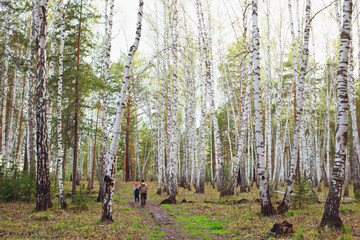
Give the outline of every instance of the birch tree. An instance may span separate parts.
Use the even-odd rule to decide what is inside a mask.
[[[3,104],[1,118],[2,116],[1,123],[1,161],[3,166],[6,166],[9,160],[7,157],[6,152],[6,121],[7,115],[6,117],[7,109],[8,88],[8,80],[9,58],[7,55],[5,58],[4,66],[4,70],[2,78],[2,85],[1,85],[3,93],[1,95]],[[6,49],[8,49],[9,34],[11,34],[11,31],[8,35],[7,33],[5,37],[5,42],[4,44]],[[9,17],[7,13],[7,19],[5,23],[6,25],[10,22],[8,20]]]
[[[34,76],[33,69],[30,67],[27,72],[28,81],[27,84],[27,97],[26,95],[27,101],[27,146],[26,151],[30,164],[30,178],[31,180],[35,179],[35,156],[36,152],[35,143],[35,136],[34,132],[35,128],[34,107],[34,95],[35,91],[33,85],[34,87]],[[27,60],[30,66],[35,63],[35,48],[33,47],[33,43],[35,39],[36,28],[37,10],[35,6],[37,5],[37,0],[33,0],[32,18],[30,34],[29,47],[29,51]]]
[[[211,59],[209,49],[209,37],[205,27],[203,11],[201,1],[197,0],[196,2],[197,6],[198,26],[200,34],[200,38],[204,56],[206,72],[205,77],[206,75],[206,82],[208,94],[208,98],[213,125],[215,145],[215,158],[217,177],[217,187],[220,192],[221,190],[221,195],[225,195],[225,190],[224,186],[225,182],[225,174],[223,158],[222,150],[222,146],[218,121],[216,115],[215,101],[214,90],[214,84],[213,79],[211,73],[211,64],[212,66]]]
[[[109,135],[107,127],[107,118],[108,116],[107,111],[108,107],[107,105],[108,93],[106,89],[103,91],[102,106],[103,111],[102,120],[102,127],[103,137],[101,147],[101,152],[100,152],[98,169],[99,171],[98,175],[99,183],[99,192],[97,201],[103,201],[104,195],[104,180],[103,180],[105,172],[105,167],[106,153],[108,149],[108,135]],[[105,47],[104,70],[104,85],[107,86],[109,78],[110,64],[111,43],[112,35],[113,16],[114,0],[110,0],[110,6],[109,17],[108,14],[108,0],[106,0],[105,3],[105,42],[104,47]]]
[[[135,40],[132,46],[131,46],[126,60],[124,77],[117,106],[116,114],[111,135],[111,142],[109,150],[105,167],[105,175],[104,179],[105,187],[105,196],[103,200],[103,209],[102,216],[101,220],[104,221],[108,220],[113,221],[112,215],[112,211],[113,197],[115,184],[116,161],[118,142],[119,138],[121,129],[121,122],[125,106],[126,95],[130,77],[130,70],[132,61],[135,53],[139,45],[141,35],[141,31],[143,11],[143,7],[144,3],[143,0],[139,0],[139,6],[137,16],[137,23]]]
[[[286,212],[290,208],[291,202],[291,193],[293,192],[293,188],[296,175],[296,168],[298,156],[299,147],[300,131],[302,122],[302,118],[304,93],[304,82],[308,60],[309,46],[309,40],[311,7],[311,0],[306,0],[306,21],[304,33],[304,39],[301,62],[300,75],[298,82],[296,86],[297,90],[296,99],[296,120],[293,135],[293,140],[291,156],[290,171],[290,175],[287,181],[287,185],[285,194],[282,203],[278,206],[278,211],[282,213]]]
[[[329,192],[327,197],[320,226],[332,225],[338,228],[342,227],[343,225],[342,221],[339,215],[339,211],[341,196],[341,192],[344,179],[344,167],[346,159],[346,150],[348,126],[348,92],[347,88],[348,74],[348,59],[351,36],[352,12],[352,0],[344,0],[343,7],[343,24],[340,38],[339,63],[337,74],[338,111],[336,134],[335,139],[336,139],[335,150],[335,156]]]
[[[36,105],[36,123],[37,127],[36,134],[37,164],[36,207],[37,211],[45,211],[52,206],[50,195],[50,187],[49,172],[47,131],[46,98],[46,85],[45,87],[46,79],[46,39],[47,17],[47,10],[48,0],[38,0],[36,5],[35,5],[37,13],[36,24],[36,46],[38,59],[37,60],[37,66]]]
[[[178,19],[177,6],[177,0],[173,0],[172,3],[173,8],[172,31],[171,37],[172,43],[171,50],[172,48],[172,56],[173,60],[172,71],[172,90],[171,97],[170,120],[170,125],[169,123],[170,130],[169,134],[170,138],[170,153],[169,158],[170,166],[169,170],[170,174],[169,176],[170,188],[170,194],[169,199],[175,202],[175,195],[177,191],[177,133],[176,135],[177,129],[177,123],[178,101],[178,95],[177,80],[178,82],[177,75],[177,48],[178,40],[177,23]]]
[[[265,216],[269,216],[273,214],[274,210],[272,206],[269,191],[269,178],[268,173],[266,169],[266,160],[264,157],[264,143],[262,125],[261,93],[260,84],[260,57],[259,48],[260,44],[259,39],[258,14],[258,0],[252,0],[252,26],[253,48],[253,82],[254,94],[255,116],[255,135],[257,152],[258,164],[258,172],[260,189],[261,209],[261,213]]]
[[[66,208],[66,199],[64,194],[63,179],[63,160],[62,137],[62,95],[63,73],[63,58],[65,38],[65,14],[62,9],[62,0],[58,0],[58,11],[60,16],[61,26],[60,44],[59,57],[59,76],[58,80],[57,101],[57,144],[58,142],[57,151],[57,163],[58,175],[59,193],[59,197],[61,208]]]

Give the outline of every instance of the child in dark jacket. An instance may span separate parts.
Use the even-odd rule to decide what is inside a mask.
[[[139,202],[139,192],[140,194],[138,187],[138,183],[135,183],[135,188],[134,186],[133,193],[135,198],[135,202]]]
[[[148,187],[147,184],[146,184],[144,179],[142,179],[142,181],[140,185],[139,189],[141,196],[141,207],[145,206],[146,202],[147,196]]]

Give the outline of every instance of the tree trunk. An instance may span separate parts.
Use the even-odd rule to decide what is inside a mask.
[[[209,102],[212,122],[213,122],[214,137],[215,143],[215,157],[217,177],[217,185],[218,191],[221,191],[221,195],[224,195],[226,189],[224,185],[225,183],[225,174],[223,158],[221,138],[220,137],[220,132],[217,119],[215,105],[214,86],[213,79],[211,73],[211,64],[212,66],[209,50],[209,43],[208,34],[205,27],[203,12],[201,2],[200,0],[196,0],[197,8],[197,12],[198,18],[201,43],[205,59],[206,75],[205,73]]]
[[[353,181],[353,190],[354,194],[357,190],[360,190],[359,173],[359,167],[358,154],[357,156],[355,148],[353,148],[352,163],[352,168],[351,166]]]
[[[99,158],[99,167],[98,165],[99,173],[98,179],[99,181],[99,193],[97,201],[103,201],[104,196],[105,192],[104,185],[105,185],[104,181],[105,173],[106,156],[108,149],[108,141],[109,133],[107,127],[107,104],[108,92],[104,90],[103,95],[103,107],[102,126],[103,138],[101,146],[101,150]],[[110,65],[111,44],[112,34],[113,16],[114,0],[110,0],[110,11],[108,17],[108,0],[105,0],[105,44],[104,73],[104,84],[106,85],[108,84]]]
[[[241,107],[242,111],[240,123],[240,135],[237,140],[237,151],[236,160],[232,174],[232,178],[228,194],[234,194],[235,188],[236,190],[238,172],[241,171],[241,182],[240,180],[241,187],[240,192],[246,191],[246,187],[247,183],[245,173],[245,162],[244,158],[245,140],[245,134],[247,129],[246,127],[246,123],[248,115],[248,111],[250,104],[250,92],[251,80],[252,72],[251,74],[253,63],[253,47],[250,47],[249,60],[249,73],[246,85],[246,89],[244,95],[244,99]]]
[[[352,13],[352,0],[344,0],[343,15],[343,25],[341,35],[339,63],[337,75],[338,101],[338,113],[336,133],[335,159],[334,162],[331,183],[324,209],[324,213],[321,222],[320,226],[331,225],[340,228],[344,225],[339,215],[339,211],[341,196],[342,185],[344,180],[344,167],[346,159],[346,150],[348,126],[348,94],[347,87],[348,65],[348,60],[350,40]]]
[[[38,54],[37,69],[36,101],[36,120],[37,128],[36,137],[37,159],[37,169],[36,200],[36,211],[45,211],[52,206],[50,194],[50,189],[48,153],[47,131],[46,98],[45,100],[46,92],[46,75],[45,71],[46,61],[46,47],[47,9],[47,0],[40,1],[39,0],[35,6],[38,13],[37,22],[39,27],[36,36],[36,46]]]
[[[81,5],[79,23],[78,37],[77,60],[77,73],[75,81],[75,107],[74,128],[74,141],[73,158],[73,162],[72,183],[72,195],[74,196],[76,193],[76,186],[79,185],[78,178],[78,141],[79,136],[78,135],[78,118],[80,109],[79,108],[79,83],[78,79],[80,74],[80,44],[81,34],[82,16],[83,0],[81,0]]]
[[[58,81],[57,102],[57,138],[58,136],[57,144],[58,142],[57,151],[57,166],[58,172],[59,196],[60,204],[62,209],[66,208],[67,205],[66,200],[64,193],[63,178],[63,161],[64,155],[63,157],[62,140],[62,98],[63,64],[63,57],[65,38],[65,15],[63,12],[61,5],[61,0],[58,3],[58,10],[60,14],[61,25],[61,29],[59,57],[59,77]]]
[[[171,105],[170,113],[169,136],[170,139],[169,170],[170,194],[169,199],[175,201],[176,199],[175,195],[177,191],[177,145],[178,147],[177,138],[177,128],[178,104],[177,69],[177,44],[178,40],[177,25],[178,18],[177,13],[177,0],[172,1],[173,10],[172,23],[172,32],[171,36],[172,44],[171,48],[173,61],[171,78],[172,82]]]
[[[6,136],[6,130],[7,128],[6,123],[7,115],[8,101],[7,101],[9,93],[8,88],[8,82],[9,78],[8,74],[9,62],[9,57],[7,56],[6,55],[4,65],[2,85],[1,84],[2,91],[1,95],[3,104],[1,117],[1,159],[2,165],[6,168],[7,164],[9,160],[7,157],[6,152],[6,145],[7,141]],[[8,42],[9,34],[5,34],[5,47],[7,47]],[[7,22],[4,24],[8,24],[8,20]]]
[[[121,89],[120,96],[118,103],[117,110],[112,132],[111,141],[108,157],[107,158],[104,181],[105,183],[105,196],[103,200],[103,206],[102,221],[107,221],[105,220],[113,221],[112,212],[113,195],[115,186],[116,159],[118,142],[120,134],[121,128],[121,122],[125,105],[126,94],[130,77],[130,69],[133,58],[139,44],[141,33],[141,25],[143,13],[143,6],[144,4],[143,0],[139,0],[139,9],[137,15],[137,22],[136,35],[134,43],[130,48],[127,59],[125,65],[125,71]]]
[[[268,0],[267,3],[266,10],[267,30],[266,37],[267,39],[266,54],[266,102],[267,106],[265,108],[265,153],[265,158],[267,162],[267,170],[269,175],[269,179],[273,178],[272,177],[272,115],[271,111],[272,107],[271,80],[271,62],[270,49],[271,45],[270,36],[270,0]]]
[[[306,21],[304,33],[304,42],[300,72],[300,77],[298,81],[297,87],[296,102],[296,119],[293,136],[293,143],[291,156],[290,171],[290,175],[287,181],[287,185],[285,194],[282,203],[278,207],[278,212],[283,213],[289,210],[291,203],[291,195],[293,191],[293,188],[297,170],[298,155],[299,149],[299,136],[301,128],[302,121],[303,103],[304,95],[303,97],[304,87],[304,82],[308,60],[309,44],[310,20],[311,8],[311,4],[310,0],[307,0],[306,5]],[[296,69],[293,70],[296,71]]]
[[[274,210],[272,206],[269,191],[269,180],[268,173],[266,169],[266,160],[264,157],[264,144],[262,124],[261,92],[260,85],[260,61],[259,44],[260,46],[259,38],[258,15],[258,0],[252,0],[252,26],[253,48],[253,82],[254,94],[255,116],[255,133],[256,143],[258,162],[258,171],[260,188],[261,208],[261,213],[265,216],[269,216],[274,214]]]
[[[100,88],[99,93],[99,95],[97,111],[96,123],[95,132],[94,140],[92,162],[91,175],[90,180],[88,186],[88,190],[93,189],[94,176],[95,168],[96,153],[97,139],[98,123],[100,108],[101,90]]]

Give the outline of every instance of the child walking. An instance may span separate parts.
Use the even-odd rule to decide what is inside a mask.
[[[141,184],[139,188],[139,190],[141,194],[141,207],[145,206],[146,202],[147,196],[148,187],[147,184],[146,184],[144,179],[142,179]]]
[[[135,183],[135,188],[134,186],[133,193],[135,198],[135,202],[139,202],[139,192],[140,192],[138,188],[138,183]]]

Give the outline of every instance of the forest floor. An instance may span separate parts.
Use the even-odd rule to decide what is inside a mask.
[[[60,209],[55,189],[52,184],[53,207],[46,212],[35,212],[35,202],[26,203],[22,202],[0,202],[0,238],[7,239],[127,239],[273,239],[277,238],[288,239],[360,239],[360,203],[353,201],[342,201],[340,208],[340,215],[344,223],[343,229],[339,230],[327,228],[319,228],[324,206],[324,200],[320,200],[320,203],[308,204],[302,209],[292,209],[285,214],[266,217],[260,215],[259,192],[255,187],[248,193],[241,193],[237,196],[219,198],[219,193],[209,185],[206,185],[205,194],[199,194],[179,187],[177,198],[178,203],[173,205],[160,205],[161,201],[167,198],[166,193],[156,195],[156,182],[148,182],[149,187],[148,200],[145,207],[141,208],[139,203],[135,203],[132,194],[134,182],[120,182],[116,184],[113,209],[114,223],[100,223],[101,203],[96,203],[98,185],[91,192],[81,187],[81,193],[74,199],[70,198],[71,182],[66,182],[65,189],[68,196],[68,208],[64,210]],[[296,232],[288,236],[274,236],[270,231],[274,223],[279,223],[285,220],[293,224]],[[272,200],[274,207],[278,205],[283,195],[279,193],[273,193]],[[326,195],[326,190],[318,195],[324,199]],[[180,203],[184,198],[188,203]],[[349,198],[354,198],[351,191]],[[87,185],[83,181],[82,186]]]

